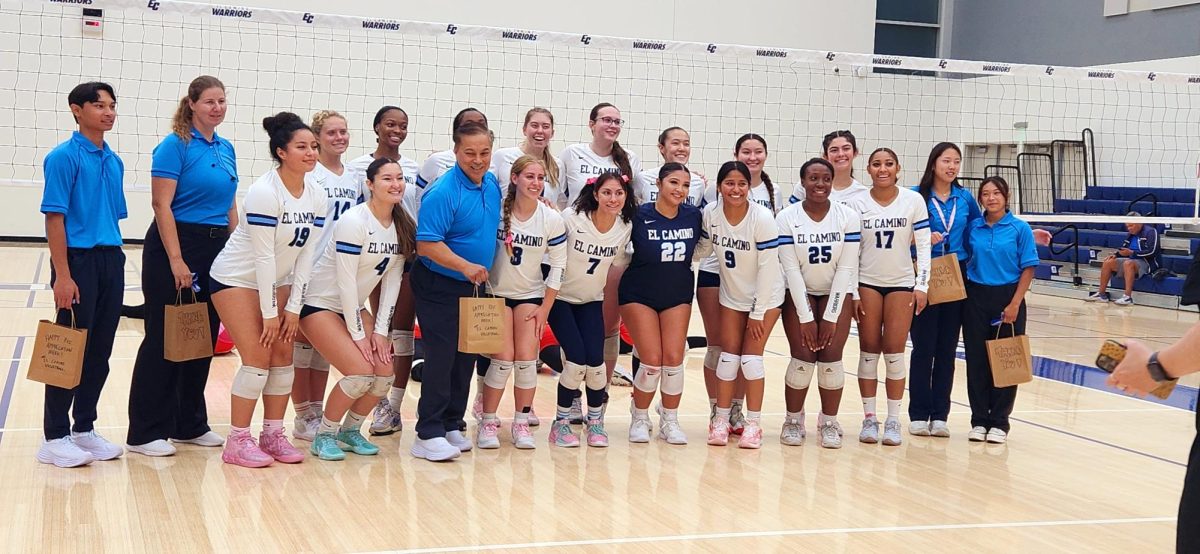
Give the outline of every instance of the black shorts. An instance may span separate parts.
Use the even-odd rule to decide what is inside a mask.
[[[702,270],[698,272],[697,284],[696,288],[718,288],[720,285],[720,277],[719,273],[714,273]]]
[[[914,287],[884,287],[860,283],[860,287],[871,289],[877,292],[884,297],[892,293],[901,292],[906,292],[910,293],[914,291]]]
[[[666,298],[650,299],[639,295],[627,294],[618,294],[619,305],[634,304],[640,304],[648,307],[659,313],[681,305],[689,305],[694,301],[690,290],[685,298],[683,295],[669,295],[672,297]]]
[[[223,284],[215,278],[210,276],[209,283],[209,289],[210,287],[209,296],[226,289],[235,288],[239,288],[234,286]]]
[[[540,306],[543,301],[543,298],[514,299],[504,298],[505,304],[508,308],[513,309],[520,305],[527,304],[532,304]]]
[[[304,304],[298,317],[302,319],[314,314],[327,311],[333,313],[344,320],[344,315],[338,312],[324,308]]]

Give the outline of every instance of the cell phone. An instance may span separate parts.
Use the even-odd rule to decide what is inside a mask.
[[[1096,359],[1095,364],[1098,368],[1107,372],[1112,373],[1124,358],[1127,350],[1125,345],[1112,339],[1107,339],[1102,345],[1099,353]]]

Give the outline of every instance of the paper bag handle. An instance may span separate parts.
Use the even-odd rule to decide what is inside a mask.
[[[1000,325],[997,325],[997,330],[995,335],[994,340],[998,340],[1001,331],[1005,323],[1002,322]],[[1015,322],[1007,323],[1013,331],[1013,337],[1017,336],[1015,330]]]
[[[182,305],[182,293],[183,289],[177,289],[177,295],[176,306]],[[193,304],[197,302],[196,294],[194,289],[189,289],[192,296],[192,302]]]
[[[56,311],[60,311],[65,310],[69,311],[71,318],[70,328],[74,330],[77,329],[76,320],[73,308],[66,308],[64,309],[60,309]]]

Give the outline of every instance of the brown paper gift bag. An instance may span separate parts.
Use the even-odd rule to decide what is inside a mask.
[[[962,272],[957,255],[951,253],[931,259],[928,294],[928,304],[932,305],[962,300],[966,298],[966,294]]]
[[[71,327],[59,325],[51,321],[43,320],[39,322],[36,340],[26,379],[66,389],[72,389],[79,385],[87,340],[87,330],[75,328],[75,317],[71,310]]]
[[[998,338],[986,342],[989,362],[993,376],[994,386],[1000,388],[1032,382],[1032,358],[1028,336],[1021,335],[1005,338]],[[997,337],[999,336],[1002,325],[997,328]],[[1011,328],[1015,329],[1014,324],[1008,324]]]
[[[191,304],[182,304],[181,292],[177,294],[177,304],[173,306],[166,305],[164,315],[164,359],[175,362],[184,362],[213,356],[213,345],[209,320],[207,303],[197,301],[193,290]]]
[[[505,304],[502,298],[478,296],[479,291],[477,286],[474,297],[459,299],[458,351],[464,353],[493,354],[503,350],[505,333],[504,322],[504,312]]]

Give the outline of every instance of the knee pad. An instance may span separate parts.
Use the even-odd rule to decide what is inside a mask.
[[[818,364],[817,379],[819,388],[827,390],[835,390],[843,388],[845,383],[845,374],[844,367],[841,361],[835,362],[822,362]]]
[[[537,362],[532,360],[527,361],[518,361],[514,362],[514,387],[521,389],[533,389],[537,387]]]
[[[642,364],[639,371],[633,381],[634,388],[642,392],[652,393],[658,390],[660,380],[662,376],[662,371],[666,368]]]
[[[353,375],[346,376],[339,380],[338,385],[345,394],[352,399],[358,399],[365,395],[371,387],[374,381],[374,375]]]
[[[565,363],[563,372],[560,374],[559,383],[562,387],[573,391],[578,390],[580,385],[584,380],[586,372],[585,366],[568,361]]]
[[[389,375],[387,376],[374,376],[371,384],[366,394],[375,397],[383,397],[387,395],[395,379],[395,375]]]
[[[487,386],[491,388],[503,390],[506,386],[510,376],[514,369],[514,362],[492,359],[486,371],[483,382]]]
[[[719,357],[719,361],[715,368],[716,377],[723,381],[734,381],[737,375],[740,363],[740,356],[729,353],[722,352]]]
[[[765,369],[762,356],[746,355],[741,355],[741,371],[747,380],[757,380],[765,378]]]
[[[860,356],[858,370],[858,379],[878,381],[878,363],[880,355],[875,353],[860,352]]]
[[[889,380],[903,380],[906,376],[907,370],[903,353],[898,353],[894,354],[883,354],[885,364],[886,378]]]
[[[662,367],[661,390],[662,393],[668,395],[678,395],[683,393],[685,378],[684,366],[680,366],[666,367]]]
[[[587,366],[586,371],[586,387],[595,390],[606,390],[610,380],[607,377],[606,368],[603,364],[597,366]]]
[[[309,368],[316,371],[328,372],[330,369],[330,364],[328,360],[324,358],[322,354],[314,348],[310,359]]]
[[[290,365],[288,366],[271,368],[269,372],[263,388],[263,394],[277,396],[291,395],[294,378],[294,366]]]
[[[817,367],[817,363],[807,362],[792,357],[785,374],[785,383],[787,387],[794,389],[808,389]]]
[[[605,337],[603,349],[603,358],[605,361],[616,360],[618,357],[620,349],[620,336],[618,332]]]
[[[708,346],[705,353],[703,367],[707,369],[714,370],[719,362],[721,354],[721,350],[720,346]]]
[[[238,370],[232,383],[231,392],[234,396],[252,400],[257,400],[262,394],[267,383],[269,371],[265,369],[243,365]]]
[[[312,368],[312,357],[316,350],[311,345],[300,342],[295,342],[293,346],[293,366],[301,368]]]
[[[414,331],[397,330],[393,330],[390,334],[395,356],[399,356],[410,357],[414,355],[415,348]]]

